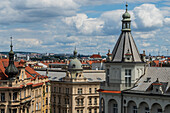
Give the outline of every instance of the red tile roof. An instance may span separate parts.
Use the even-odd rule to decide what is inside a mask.
[[[120,91],[112,91],[100,89],[99,88],[98,92],[107,93],[115,93],[120,94],[122,92]]]
[[[103,58],[101,56],[97,54],[93,54],[90,58]]]
[[[35,87],[43,85],[43,83],[36,83],[38,84],[33,84],[32,87]]]

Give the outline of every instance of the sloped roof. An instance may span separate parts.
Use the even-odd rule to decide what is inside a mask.
[[[0,80],[6,80],[8,77],[9,76],[5,74],[5,69],[8,65],[9,63],[9,59],[0,59]],[[30,77],[34,79],[37,77],[41,76],[42,77],[46,77],[44,76],[43,76],[38,73],[33,69],[31,67],[27,66],[26,68],[25,66],[25,73],[29,79]],[[18,62],[14,62],[15,66],[17,67],[21,67],[24,65],[22,63]]]
[[[100,82],[105,81],[105,72],[103,71],[89,70],[85,70],[87,71],[83,71],[83,74],[86,79],[87,77],[87,82]],[[52,81],[61,81],[63,77],[67,76],[66,75],[66,72],[60,72],[62,71],[54,72],[50,72],[49,70],[48,75],[48,79]],[[46,71],[36,71],[42,75],[45,75],[46,73]]]
[[[132,62],[142,62],[141,58],[134,40],[131,34],[131,32],[122,32],[112,52],[112,61],[115,62],[124,62],[125,54],[129,51],[130,54],[132,54]]]
[[[159,82],[164,83],[168,83],[166,90],[167,91],[170,86],[170,68],[166,67],[147,67],[146,70],[145,75],[143,75],[140,79],[135,85],[137,87],[132,88],[131,91],[141,91],[145,92],[149,87],[149,86],[157,80],[158,77],[159,81]]]
[[[101,55],[97,54],[93,54],[93,55],[89,57],[91,58],[102,58]]]

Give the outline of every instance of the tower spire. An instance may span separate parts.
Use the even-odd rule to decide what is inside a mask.
[[[78,57],[77,56],[77,52],[76,47],[75,45],[75,49],[73,53],[74,54],[74,58]]]
[[[10,44],[11,52],[13,47],[12,42],[12,37],[10,37],[11,41],[11,46]]]
[[[11,41],[10,49],[11,47],[11,49],[9,53],[9,62],[8,66],[5,71],[5,75],[6,73],[8,75],[8,79],[12,79],[14,77],[16,77],[14,76],[18,74],[18,70],[14,64],[14,53],[12,49],[13,48],[12,41],[12,37],[10,37]]]
[[[127,10],[128,5],[126,1],[126,13],[128,9]]]

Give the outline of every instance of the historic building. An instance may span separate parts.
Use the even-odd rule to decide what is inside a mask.
[[[130,14],[128,13],[127,6],[128,6],[126,3],[126,10],[122,17],[123,17],[122,22],[122,30],[119,38],[112,52],[113,53],[108,52],[107,62],[105,64],[106,77],[106,81],[102,83],[99,91],[100,93],[100,113],[170,113],[170,88],[169,86],[170,68],[164,68],[148,67],[145,61],[145,53],[140,55],[138,51],[137,47],[131,33],[131,23]]]
[[[74,57],[70,62],[68,66],[68,70],[59,70],[55,72],[48,71],[47,74],[49,78],[51,86],[51,105],[52,113],[99,113],[99,94],[97,91],[100,87],[100,83],[104,81],[105,77],[105,71],[103,70],[97,70],[99,71],[93,70],[83,70],[82,65],[82,63],[78,60],[77,56],[77,52],[75,49],[74,53]],[[45,74],[45,71],[39,71],[39,73]]]
[[[12,42],[12,38],[11,41],[11,49],[9,53],[9,60],[7,59],[1,59],[0,62],[0,113],[33,113],[31,112],[38,113],[50,113],[50,85],[47,76],[43,76],[33,70],[33,69],[26,65],[26,63],[23,59],[19,62],[14,62],[14,53],[12,49],[13,47]]]

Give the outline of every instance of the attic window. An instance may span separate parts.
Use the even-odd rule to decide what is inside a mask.
[[[130,58],[127,58],[127,60],[130,60]]]
[[[156,92],[158,92],[159,91],[156,87]]]

